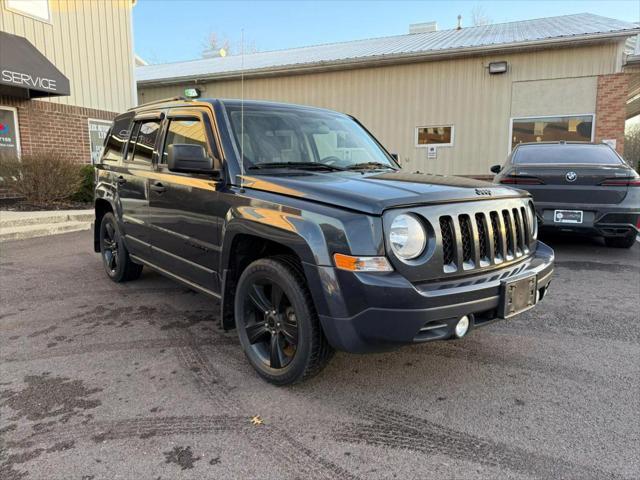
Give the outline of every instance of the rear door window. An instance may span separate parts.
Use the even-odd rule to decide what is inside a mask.
[[[156,143],[159,135],[161,122],[158,120],[146,120],[135,123],[128,150],[127,161],[147,164],[151,164],[156,147]]]
[[[132,121],[132,116],[130,115],[129,115],[116,119],[105,141],[105,146],[102,158],[103,161],[113,162],[117,162],[121,160],[125,145],[130,136],[130,132]]]

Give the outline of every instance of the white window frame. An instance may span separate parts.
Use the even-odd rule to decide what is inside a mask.
[[[510,154],[513,150],[512,144],[513,130],[513,124],[514,120],[541,119],[549,118],[568,117],[583,117],[592,116],[592,126],[591,137],[590,141],[594,142],[596,127],[596,117],[595,113],[585,113],[583,114],[565,114],[543,115],[521,116],[511,117],[509,121],[509,128],[508,145],[507,154]]]
[[[9,111],[13,112],[14,119],[14,123],[16,131],[15,135],[16,139],[17,153],[18,158],[22,157],[21,156],[21,150],[20,129],[18,119],[17,108],[13,107],[4,106],[0,105],[0,110]]]
[[[9,0],[4,0],[4,4],[6,9],[16,14],[22,15],[32,19],[50,24],[52,23],[51,14],[51,8],[50,1],[46,0],[47,8],[47,18],[42,17],[38,15],[35,15],[18,8],[9,6]],[[14,0],[14,5],[16,1]]]
[[[420,125],[415,128],[415,139],[414,143],[416,148],[427,148],[428,146],[443,147],[453,147],[455,143],[455,126],[452,124],[438,124],[436,125]],[[447,128],[451,128],[451,141],[448,143],[432,143],[420,144],[418,143],[419,137],[419,129],[432,128]]]

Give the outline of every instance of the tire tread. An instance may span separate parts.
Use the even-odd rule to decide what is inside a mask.
[[[330,345],[327,340],[322,329],[308,285],[300,264],[297,258],[290,255],[279,255],[272,257],[268,257],[272,260],[282,262],[294,277],[303,290],[305,301],[312,314],[311,322],[313,331],[312,335],[314,339],[309,361],[304,373],[295,383],[303,381],[316,375],[324,368],[334,355],[335,351]]]

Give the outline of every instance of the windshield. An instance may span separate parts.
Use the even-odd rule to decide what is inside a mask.
[[[366,168],[398,168],[371,136],[356,122],[346,116],[331,112],[291,107],[250,105],[244,105],[244,112],[236,105],[226,107],[238,151],[244,150],[244,169],[256,169],[282,167],[303,168],[327,168],[335,170]]]
[[[609,165],[619,165],[623,163],[613,150],[608,145],[568,145],[554,144],[552,145],[535,145],[518,147],[514,157],[513,163],[518,164],[586,164]]]

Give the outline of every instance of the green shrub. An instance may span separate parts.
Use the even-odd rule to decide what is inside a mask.
[[[23,197],[27,203],[38,206],[47,207],[69,200],[74,193],[78,191],[82,181],[78,164],[69,159],[54,153],[39,152],[31,155],[25,155],[20,158],[0,158],[0,186],[11,190]]]
[[[80,174],[82,178],[80,186],[76,192],[72,195],[71,200],[84,203],[92,203],[94,199],[94,191],[95,169],[93,165],[87,164],[80,167]]]

